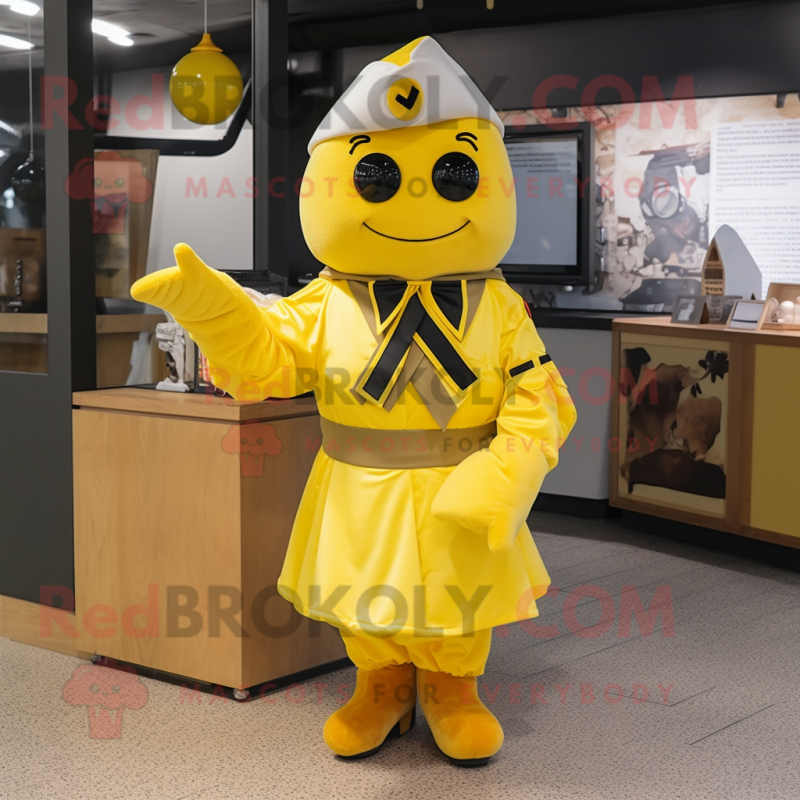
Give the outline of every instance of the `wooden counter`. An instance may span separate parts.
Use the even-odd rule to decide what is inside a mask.
[[[613,321],[615,390],[612,402],[611,477],[610,502],[613,506],[794,547],[800,549],[800,516],[797,499],[800,451],[800,332],[731,330],[719,325],[678,325],[663,317],[617,320]]]
[[[79,392],[73,393],[73,404],[79,407],[205,420],[242,423],[253,420],[270,421],[318,414],[316,403],[313,397],[284,400],[278,399],[259,402],[240,402],[227,398],[220,398],[211,394],[177,393],[123,387],[101,391]]]
[[[757,344],[790,347],[800,347],[800,331],[778,331],[774,330],[752,331],[729,329],[724,325],[708,324],[701,325],[671,324],[669,316],[650,316],[652,317],[618,318],[612,322],[612,331],[618,332],[641,333],[685,338],[689,337],[698,340],[718,339],[740,344]]]
[[[275,591],[295,514],[320,441],[319,419],[314,399],[242,403],[206,395],[177,394],[135,389],[118,389],[74,394],[76,618],[82,629],[83,650],[210,683],[233,688],[249,687],[343,658],[344,650],[338,631],[300,616]]]

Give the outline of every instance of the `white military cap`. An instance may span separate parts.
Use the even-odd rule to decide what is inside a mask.
[[[481,119],[496,126],[502,135],[505,127],[482,93],[461,67],[431,37],[421,37],[379,61],[368,64],[336,102],[320,124],[309,142],[309,153],[322,141],[341,136],[422,125],[468,117]]]

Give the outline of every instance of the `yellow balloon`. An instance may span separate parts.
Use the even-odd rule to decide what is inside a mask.
[[[223,54],[221,49],[213,43],[209,34],[205,32],[199,44],[195,47],[173,67],[169,87],[173,104],[185,118],[197,124],[214,125],[226,119],[235,111],[242,99],[243,85],[241,74],[232,60]]]

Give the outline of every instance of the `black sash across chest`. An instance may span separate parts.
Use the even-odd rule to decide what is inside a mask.
[[[394,324],[388,341],[371,364],[368,374],[360,389],[377,403],[383,397],[412,343],[416,335],[459,389],[465,392],[478,378],[436,321],[426,310],[416,291],[408,299],[398,321]],[[432,297],[438,308],[455,331],[462,327],[465,311],[462,281],[437,281],[430,284]],[[380,323],[389,318],[406,296],[408,283],[401,281],[385,280],[373,283],[373,290]]]

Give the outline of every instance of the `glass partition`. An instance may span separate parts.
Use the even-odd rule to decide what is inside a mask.
[[[46,374],[48,366],[47,343],[47,286],[44,145],[40,114],[40,85],[44,67],[43,28],[43,11],[34,4],[0,5],[0,179],[0,370]]]
[[[188,242],[209,265],[223,269],[252,269],[253,136],[247,117],[249,98],[246,89],[250,74],[250,0],[209,4],[206,23],[202,3],[190,4],[176,0],[107,12],[108,4],[94,0],[94,101],[95,153],[92,198],[96,264],[98,389],[114,386],[151,386],[166,378],[175,365],[170,356],[171,328],[156,329],[168,319],[159,309],[132,301],[129,288],[142,276],[175,264],[171,248],[180,241]],[[232,79],[214,84],[220,62]],[[184,378],[193,375],[191,363]]]

